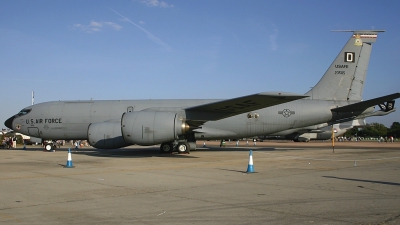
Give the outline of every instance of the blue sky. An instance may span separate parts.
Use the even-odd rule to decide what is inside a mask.
[[[57,100],[116,99],[210,99],[232,98],[267,91],[283,91],[303,94],[316,84],[349,38],[351,33],[335,33],[330,30],[373,29],[384,29],[373,48],[363,96],[365,100],[400,91],[400,13],[400,1],[318,1],[296,0],[288,1],[256,0],[252,1],[226,0],[122,0],[118,1],[100,0],[37,1],[3,0],[0,4],[0,63],[1,103],[0,120],[3,128],[5,120],[23,108],[31,104],[31,92],[35,91],[35,103]],[[372,117],[367,119],[367,123],[378,122],[390,126],[392,122],[400,121],[400,110],[385,117]]]

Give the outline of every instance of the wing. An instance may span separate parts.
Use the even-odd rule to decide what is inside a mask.
[[[201,121],[218,120],[229,117],[263,108],[272,106],[304,98],[308,96],[284,92],[265,92],[242,97],[231,99],[219,101],[193,107],[189,107],[185,109],[186,115],[186,119],[194,121]]]
[[[393,94],[376,98],[365,101],[363,101],[356,103],[337,108],[331,109],[331,111],[336,112],[349,112],[362,111],[370,107],[381,104],[382,102],[391,101],[400,97],[400,93],[395,93]]]

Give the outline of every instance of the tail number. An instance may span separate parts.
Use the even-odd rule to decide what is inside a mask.
[[[345,52],[345,57],[344,55],[345,59],[344,57],[344,62],[350,62],[354,63],[355,61],[355,53],[353,52]]]

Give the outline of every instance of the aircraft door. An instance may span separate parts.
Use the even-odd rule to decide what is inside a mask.
[[[254,123],[253,121],[250,121],[246,122],[246,136],[248,135],[252,135],[254,128]]]
[[[36,137],[40,137],[40,133],[38,128],[36,127],[28,127],[28,130],[29,136]]]
[[[251,112],[247,114],[247,119],[248,119],[246,123],[246,135],[253,135],[258,131],[259,127],[257,123],[258,122],[259,114],[254,112]]]

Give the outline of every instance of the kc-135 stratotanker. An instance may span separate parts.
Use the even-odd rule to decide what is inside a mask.
[[[322,123],[332,124],[362,118],[376,114],[375,105],[385,106],[380,111],[389,112],[394,109],[394,99],[400,97],[400,92],[373,99],[362,101],[362,95],[370,57],[372,46],[381,30],[351,30],[352,35],[348,41],[320,80],[313,88],[303,95],[284,92],[266,92],[224,100],[178,100],[99,100],[77,101],[56,101],[40,103],[23,108],[20,112],[4,122],[7,127],[23,134],[44,139],[52,139],[87,140],[91,146],[101,149],[115,149],[133,145],[140,145],[144,146],[160,144],[160,152],[188,152],[196,148],[195,140],[216,139],[234,139],[247,137],[262,136],[288,130],[306,127]]]

